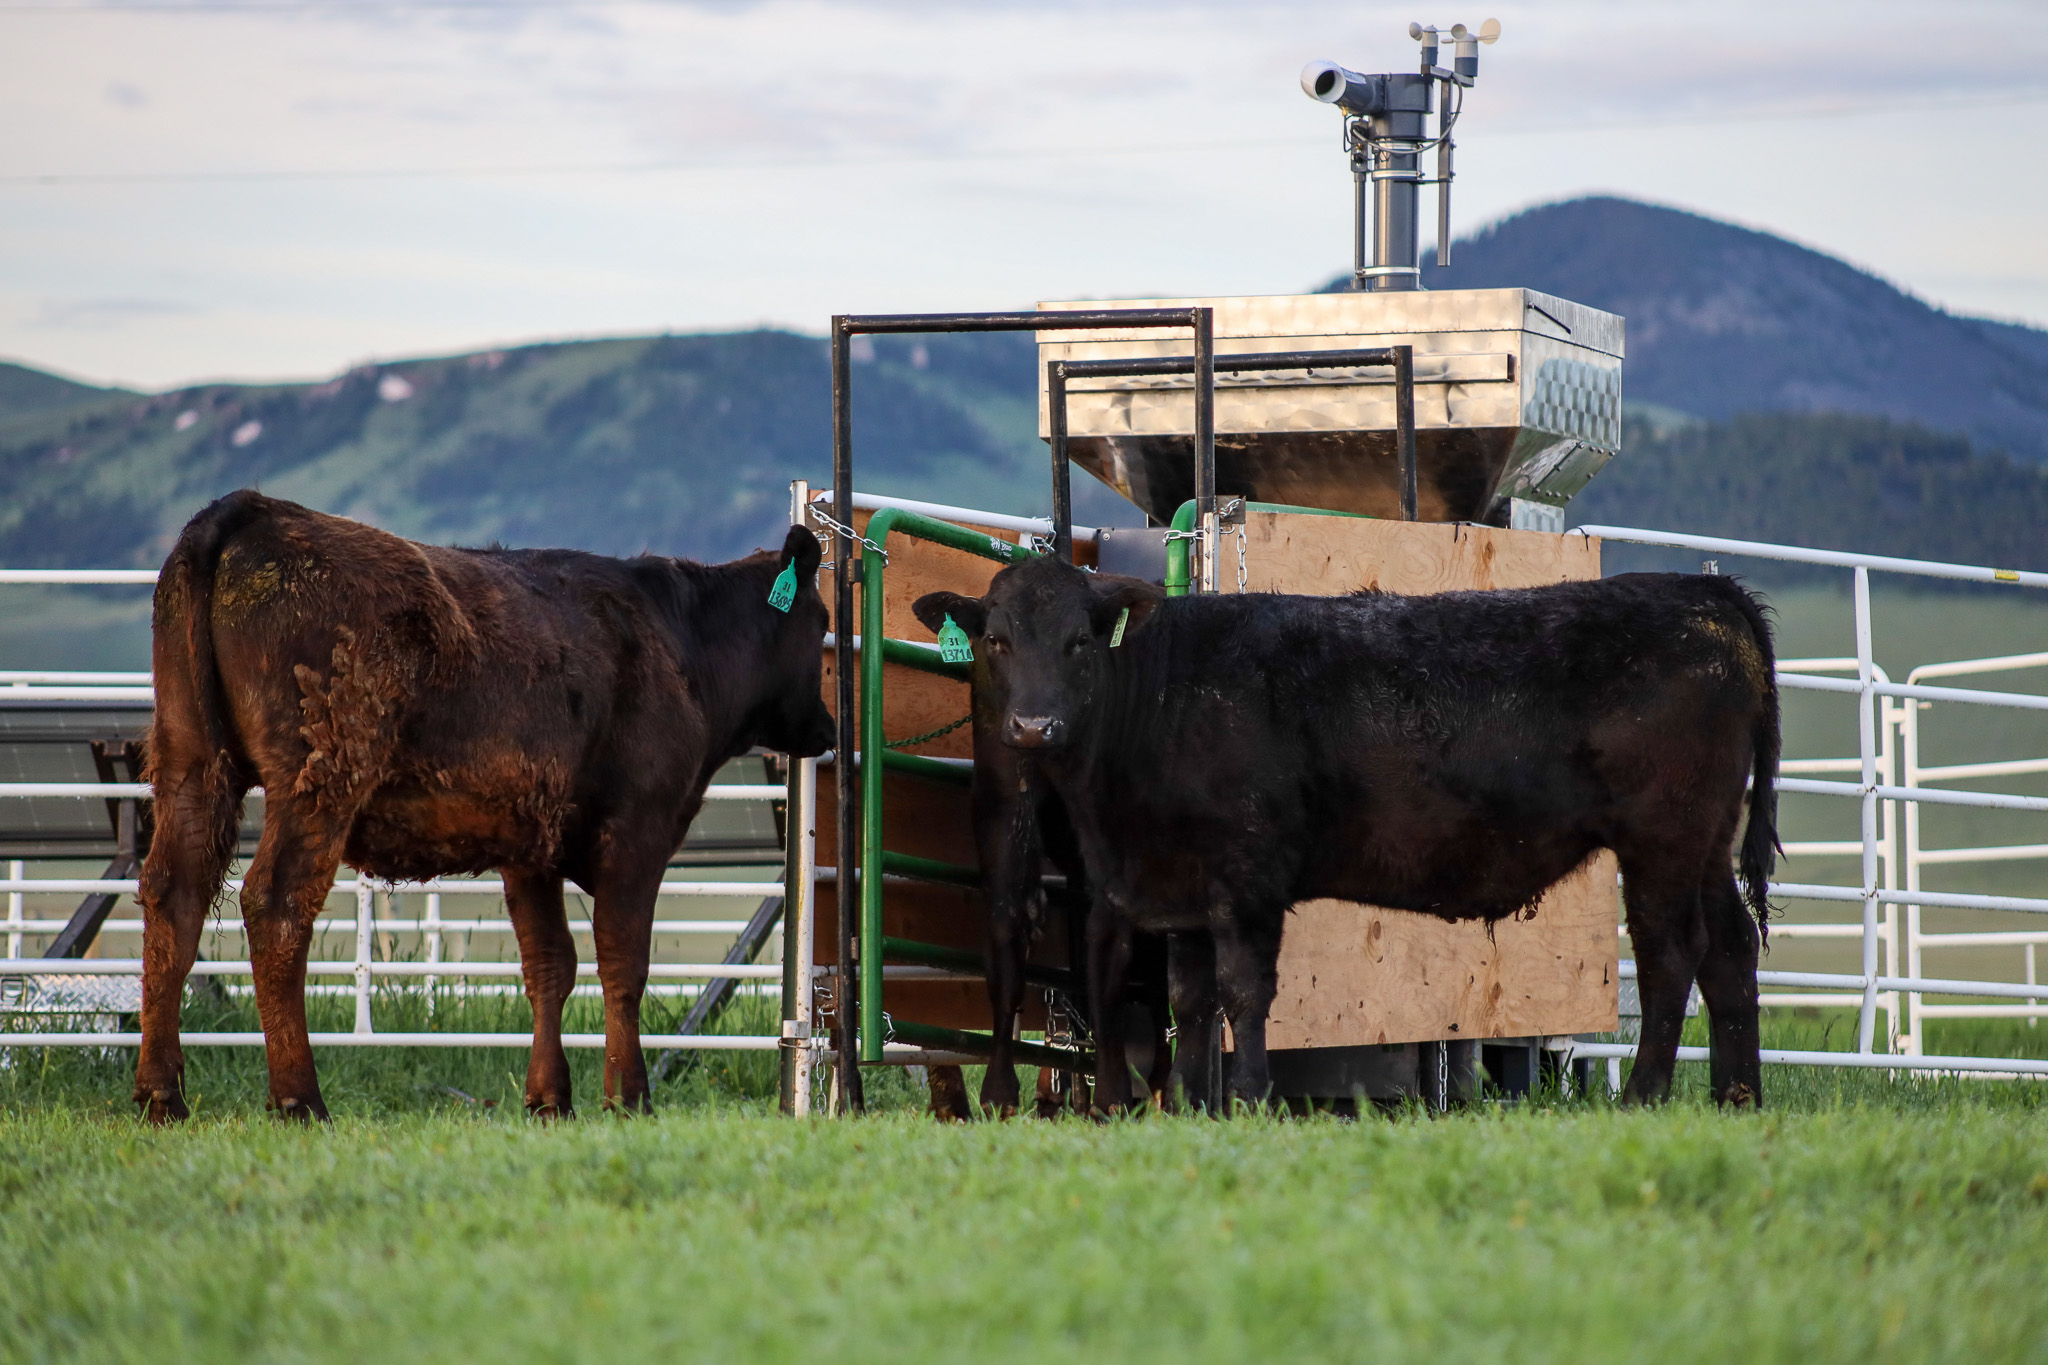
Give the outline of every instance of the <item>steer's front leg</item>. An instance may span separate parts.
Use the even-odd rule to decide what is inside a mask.
[[[1172,1077],[1168,1092],[1178,1091],[1177,1102],[1196,1112],[1207,1112],[1217,1104],[1214,1089],[1219,1047],[1214,944],[1207,932],[1177,932],[1168,936],[1168,987],[1173,1020]]]
[[[1271,1092],[1265,1041],[1267,1016],[1277,989],[1277,965],[1282,909],[1268,916],[1220,914],[1212,915],[1219,997],[1231,1024],[1233,1051],[1228,1099],[1263,1108]]]
[[[1107,893],[1097,898],[1088,918],[1088,970],[1096,1059],[1095,1108],[1110,1115],[1127,1111],[1132,1103],[1129,1066],[1124,1035],[1120,1024],[1132,951],[1132,932],[1126,908],[1119,897]]]

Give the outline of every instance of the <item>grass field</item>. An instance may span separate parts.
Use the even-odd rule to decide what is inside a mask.
[[[792,1123],[770,1115],[766,1058],[706,1069],[664,1089],[658,1118],[628,1121],[594,1114],[594,1054],[578,1059],[585,1118],[541,1127],[517,1113],[522,1052],[323,1053],[334,1125],[290,1130],[262,1116],[259,1053],[194,1050],[195,1121],[178,1131],[145,1131],[129,1116],[127,1055],[18,1052],[0,1072],[0,1358],[30,1360],[953,1360],[976,1359],[1504,1361],[2041,1360],[2048,1349],[2048,1086],[1771,1070],[1768,1113],[1726,1116],[1701,1104],[1699,1067],[1686,1068],[1677,1102],[1653,1113],[1554,1098],[1443,1117],[937,1125],[921,1117],[904,1077],[878,1077],[882,1113],[861,1121]],[[2045,1030],[1960,1023],[1941,1046],[2041,1055]],[[1766,1045],[1815,1046],[1842,1025],[1815,1017],[1774,1017]]]

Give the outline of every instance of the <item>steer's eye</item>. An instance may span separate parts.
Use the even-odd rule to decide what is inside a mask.
[[[990,654],[1000,654],[1007,653],[1010,646],[1007,640],[1001,637],[989,637],[988,646]]]
[[[1085,635],[1076,635],[1068,641],[1065,647],[1065,653],[1070,656],[1080,653],[1087,643]]]

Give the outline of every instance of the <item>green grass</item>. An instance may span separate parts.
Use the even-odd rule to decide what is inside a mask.
[[[1772,1070],[1764,1115],[1725,1115],[1702,1104],[1697,1066],[1670,1107],[1646,1113],[1553,1098],[1439,1118],[1188,1120],[932,1125],[899,1075],[885,1078],[884,1113],[859,1122],[787,1122],[768,1113],[766,1075],[705,1070],[666,1090],[654,1120],[596,1117],[585,1060],[586,1118],[542,1127],[516,1113],[521,1054],[324,1052],[320,1060],[337,1122],[305,1132],[261,1115],[261,1059],[254,1051],[194,1050],[196,1119],[179,1130],[147,1131],[128,1116],[126,1055],[17,1053],[0,1076],[0,1358],[31,1360],[786,1360],[1065,1359],[1083,1351],[1105,1360],[2039,1360],[2048,1349],[2048,1087]],[[1960,1023],[1946,1044],[2041,1054],[2035,1031]],[[1813,1046],[1839,1019],[1773,1016],[1770,1045]]]

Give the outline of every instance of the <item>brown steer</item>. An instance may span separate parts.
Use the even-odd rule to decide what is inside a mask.
[[[150,750],[157,828],[140,883],[145,919],[143,1031],[134,1097],[153,1121],[185,1117],[178,1009],[205,917],[222,889],[246,792],[264,788],[264,829],[240,897],[268,1056],[271,1108],[288,1117],[326,1116],[308,1040],[303,985],[311,932],[341,862],[386,879],[501,870],[535,1022],[525,1104],[536,1114],[568,1115],[572,1098],[560,1022],[577,963],[561,894],[566,877],[588,892],[606,1016],[606,1102],[640,1110],[650,1101],[638,1033],[657,886],[720,764],[756,745],[806,756],[824,751],[834,734],[819,691],[825,610],[814,585],[820,547],[808,532],[794,527],[782,548],[715,567],[656,556],[622,561],[569,550],[467,550],[419,544],[246,490],[217,501],[191,520],[162,569],[154,604],[155,721]],[[798,588],[786,612],[770,604],[771,586],[787,566]]]

